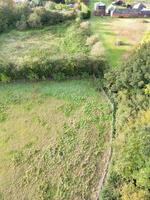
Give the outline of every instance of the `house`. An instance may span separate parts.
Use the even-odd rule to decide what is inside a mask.
[[[16,3],[24,3],[28,1],[29,0],[13,0],[15,4]]]
[[[106,14],[106,5],[105,4],[101,2],[98,2],[94,4],[94,15],[97,16],[105,16]]]
[[[136,17],[150,17],[150,9],[147,9],[145,5],[142,3],[138,3],[133,5],[127,4],[124,8],[124,5],[120,6],[121,5],[117,6],[116,2],[117,3],[121,4],[121,2],[124,3],[124,1],[120,0],[116,0],[115,2],[110,5],[106,8],[106,5],[104,3],[100,2],[95,3],[94,6],[94,15],[97,16],[101,16],[110,15],[112,17],[119,17],[123,18]]]
[[[142,3],[138,3],[134,5],[133,6],[132,8],[140,11],[141,10],[144,8],[146,8],[146,6]]]
[[[124,17],[128,18],[129,17],[140,17],[141,15],[141,14],[138,10],[134,9],[127,9],[129,8],[121,9],[117,8],[112,11],[111,12],[111,16],[114,17],[119,17],[123,18]]]
[[[143,8],[141,11],[142,18],[143,17],[150,17],[150,9]]]
[[[121,18],[125,17],[123,18],[127,17],[125,18],[130,17],[150,17],[150,9],[147,9],[145,5],[141,3],[137,3],[139,4],[135,4],[133,7],[123,8],[117,8],[117,7],[113,10],[111,10],[110,15],[113,17],[123,17]]]
[[[29,0],[12,0],[16,3],[20,3],[27,2]]]
[[[116,6],[115,6],[111,4],[112,5],[110,5],[106,8],[106,12],[109,16],[111,12],[115,9],[116,9]]]

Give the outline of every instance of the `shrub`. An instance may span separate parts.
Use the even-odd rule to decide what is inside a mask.
[[[81,12],[80,10],[79,15],[80,19],[89,19],[91,16],[91,12],[89,8],[83,3],[81,3]]]
[[[35,13],[33,13],[29,16],[28,23],[29,27],[33,28],[37,28],[41,27],[42,23],[41,25],[41,20],[40,16]]]
[[[80,28],[85,30],[89,30],[90,26],[90,25],[89,21],[85,21],[87,22],[81,22],[80,24]]]
[[[53,2],[58,3],[65,3],[65,0],[52,0]]]
[[[131,200],[129,199],[138,200],[144,200],[149,199],[145,197],[147,196],[145,191],[141,189],[137,188],[132,184],[131,183],[129,184],[124,184],[122,188],[122,198],[120,199],[125,200]]]
[[[63,21],[75,19],[75,13],[73,12],[68,12],[64,13],[53,11],[51,11],[44,8],[46,7],[36,7],[31,9],[30,5],[26,3],[21,3],[12,7],[8,5],[0,6],[0,32],[4,32],[5,31],[9,28],[17,27],[18,29],[23,30],[28,27],[34,28],[38,28],[42,26],[40,25],[54,25],[58,23],[65,22]]]
[[[100,56],[104,55],[104,48],[102,44],[100,43],[102,42],[96,42],[92,47],[91,51],[91,55],[94,56]]]
[[[52,1],[47,1],[45,5],[45,9],[50,10],[55,10],[56,3]]]
[[[133,52],[129,58],[120,68],[115,71],[114,70],[106,75],[107,85],[107,86],[111,91],[116,92],[120,90],[125,89],[129,90],[134,88],[135,89],[141,89],[145,87],[145,85],[150,83],[150,42],[148,42],[143,44]]]
[[[27,19],[32,12],[32,10],[30,6],[26,3],[20,3],[22,4],[17,4],[14,8],[15,21],[20,21],[22,17],[23,15],[24,17],[24,19],[27,20]]]
[[[118,194],[115,190],[114,192],[114,188],[110,185],[109,185],[105,186],[105,188],[103,190],[101,195],[103,200],[119,200],[119,192]]]
[[[8,6],[0,6],[0,32],[2,32],[6,31],[9,27],[13,26],[14,22],[14,16],[13,9],[12,9]]]
[[[41,25],[45,26],[43,25],[54,25],[70,19],[73,19],[75,17],[74,13],[70,12],[66,14],[64,14],[54,11],[55,12],[48,10],[47,10],[43,7],[37,7],[33,9],[33,12],[29,17],[28,21],[29,27],[36,28],[40,27]]]
[[[34,6],[41,6],[43,4],[43,0],[33,0],[31,1]]]
[[[23,15],[22,14],[21,19],[20,21],[17,21],[16,26],[17,29],[20,30],[25,30],[26,29],[28,25],[26,19],[27,18]]]
[[[97,35],[93,35],[89,37],[88,37],[86,41],[86,45],[91,46],[95,44],[97,41],[98,43],[98,39]]]
[[[81,55],[76,55],[78,56],[70,57],[50,58],[44,57],[37,59],[39,60],[34,61],[31,59],[30,61],[29,59],[19,66],[14,63],[10,63],[6,64],[2,63],[0,65],[0,75],[2,74],[12,80],[23,79],[30,79],[33,77],[37,77],[35,78],[41,80],[44,78],[50,78],[54,79],[57,77],[65,77],[67,78],[79,76],[83,76],[85,73],[89,75],[93,75],[93,74],[98,77],[102,77],[104,73],[105,67],[106,69],[106,64],[105,60]]]

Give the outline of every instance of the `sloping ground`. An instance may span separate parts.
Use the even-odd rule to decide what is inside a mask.
[[[71,81],[59,82],[23,83],[9,84],[0,86],[0,176],[0,191],[1,199],[9,200],[32,199],[52,199],[58,200],[62,199],[67,200],[74,199],[94,199],[105,162],[104,156],[107,148],[111,119],[110,112],[106,99],[95,90],[91,81],[85,81]]]

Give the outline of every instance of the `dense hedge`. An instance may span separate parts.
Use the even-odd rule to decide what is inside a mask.
[[[135,89],[140,89],[146,87],[144,86],[150,83],[150,42],[148,42],[141,45],[141,46],[132,53],[127,62],[126,62],[118,69],[116,71],[114,70],[105,75],[107,82],[107,86],[111,91],[116,92],[117,92],[123,89],[128,89],[126,90]]]
[[[49,58],[40,58],[37,60],[29,60],[20,65],[13,63],[0,63],[0,81],[6,81],[23,79],[36,80],[49,79],[61,79],[73,77],[78,76],[90,75],[94,75],[98,77],[103,77],[104,71],[107,68],[105,60],[98,58],[91,57],[80,55],[71,57]]]

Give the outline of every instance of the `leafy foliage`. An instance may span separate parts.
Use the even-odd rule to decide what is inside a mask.
[[[117,92],[115,96],[116,102],[118,102],[116,130],[116,137],[113,144],[114,150],[113,159],[109,177],[105,188],[103,192],[103,199],[128,200],[128,199],[147,200],[150,198],[149,192],[150,186],[150,147],[149,143],[150,139],[150,105],[149,96],[150,70],[149,66],[150,60],[150,43],[148,42],[139,47],[131,56],[129,60],[119,69],[112,73],[107,74],[107,86],[109,91],[113,94]],[[120,179],[116,179],[117,176]]]
[[[123,64],[120,68],[118,71],[118,69],[113,72],[108,72],[110,73],[106,74],[106,79],[108,80],[107,84],[108,83],[107,87],[114,92],[116,92],[123,89],[137,89],[144,88],[146,84],[150,83],[150,42],[149,42],[142,44],[139,48],[132,53],[128,61]]]
[[[6,5],[0,5],[0,32],[3,32],[7,30],[16,26],[19,27],[30,28],[38,28],[41,26],[50,25],[54,25],[63,22],[67,20],[71,20],[75,18],[75,12],[63,13],[56,11],[52,11],[42,6],[41,7],[37,7],[31,8],[29,4],[25,3],[20,3],[22,4],[12,6]]]
[[[106,62],[102,59],[89,57],[82,55],[84,56],[80,56],[53,58],[42,57],[35,61],[33,60],[28,60],[19,66],[20,65],[15,65],[15,63],[10,63],[6,64],[2,63],[0,65],[0,77],[4,76],[9,78],[8,79],[14,80],[21,79],[37,79],[41,80],[47,78],[53,79],[53,78],[57,77],[56,74],[61,74],[63,78],[64,77],[72,77],[85,75],[83,74],[86,73],[89,75],[93,75],[93,74],[98,77],[103,77],[103,74],[106,67]],[[1,82],[3,79],[1,77]]]

